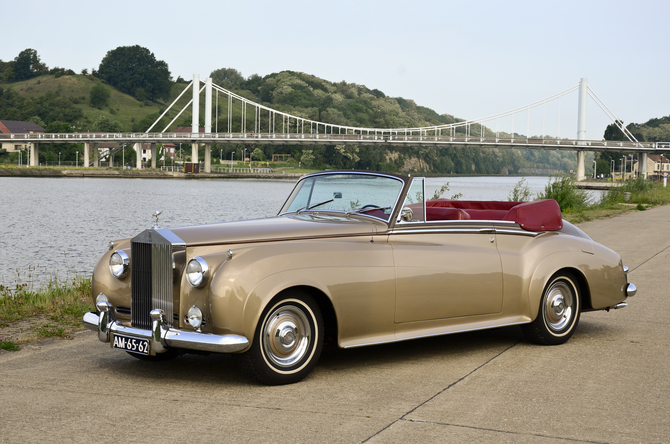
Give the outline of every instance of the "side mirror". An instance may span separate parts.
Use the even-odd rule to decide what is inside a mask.
[[[406,222],[411,222],[413,219],[413,213],[412,209],[408,207],[405,207],[401,209],[400,216],[400,220]]]

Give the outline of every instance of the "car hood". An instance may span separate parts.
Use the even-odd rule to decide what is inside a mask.
[[[187,246],[198,246],[298,239],[320,238],[334,236],[369,235],[386,230],[386,223],[367,217],[345,217],[310,213],[261,219],[167,228],[184,241]]]

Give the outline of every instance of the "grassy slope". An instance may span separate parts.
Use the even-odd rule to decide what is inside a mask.
[[[47,75],[25,81],[2,85],[5,89],[11,89],[27,98],[37,97],[51,91],[65,97],[72,97],[78,101],[77,107],[82,110],[85,122],[82,122],[82,127],[89,127],[101,114],[121,123],[123,131],[131,131],[133,121],[138,122],[149,115],[164,110],[183,90],[186,85],[182,84],[173,85],[171,97],[166,103],[154,102],[143,103],[128,95],[123,93],[108,85],[102,83],[110,92],[109,106],[105,107],[101,110],[91,107],[88,103],[91,88],[101,80],[87,76],[79,75],[63,76],[56,78],[52,75]],[[189,92],[184,95],[169,114],[171,120],[191,98],[193,94]],[[190,112],[186,111],[179,120],[190,119]],[[146,128],[139,128],[143,131]],[[164,128],[156,129],[160,131]]]

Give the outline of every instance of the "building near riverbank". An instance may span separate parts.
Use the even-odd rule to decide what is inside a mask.
[[[29,122],[6,120],[0,120],[0,133],[6,134],[45,133],[45,129],[33,122]],[[31,144],[23,142],[21,143],[16,143],[11,141],[3,141],[0,147],[9,153],[16,152],[27,149]]]

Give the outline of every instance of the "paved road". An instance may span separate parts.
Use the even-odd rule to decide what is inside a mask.
[[[670,442],[670,327],[667,298],[670,258],[670,241],[667,237],[670,206],[580,225],[589,235],[621,253],[639,290],[627,310],[583,314],[578,331],[566,345],[546,348],[525,343],[517,327],[352,350],[326,350],[313,374],[299,384],[280,387],[259,386],[247,379],[230,356],[189,356],[165,363],[147,363],[108,349],[90,331],[77,335],[73,340],[44,343],[14,353],[0,352],[0,442],[22,443],[43,442],[232,442],[239,443],[282,442],[402,443],[409,442],[535,442],[539,443],[582,442]]]

